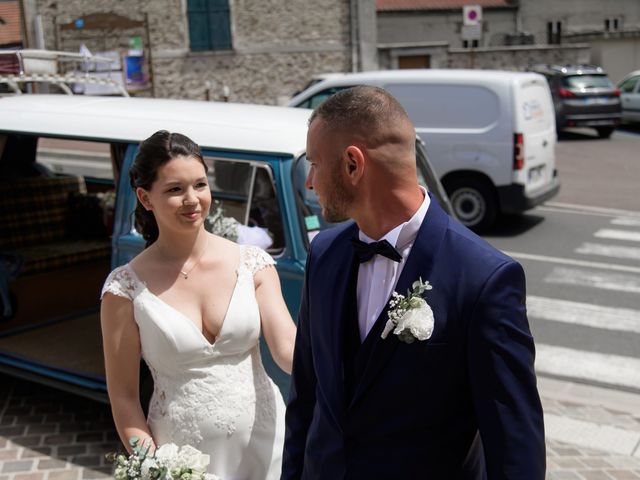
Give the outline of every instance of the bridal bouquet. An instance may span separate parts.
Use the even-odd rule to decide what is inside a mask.
[[[151,447],[140,443],[138,437],[132,437],[130,441],[133,451],[129,456],[119,455],[111,457],[115,464],[114,480],[221,480],[216,475],[206,473],[206,469],[209,463],[209,456],[188,445],[179,447],[172,443],[163,445],[153,452],[150,451]]]

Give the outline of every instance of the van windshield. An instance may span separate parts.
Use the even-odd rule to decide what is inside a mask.
[[[322,230],[337,225],[326,221],[322,216],[322,208],[314,191],[306,188],[305,183],[309,170],[309,165],[304,154],[297,159],[293,169],[293,179],[294,191],[302,221],[303,236],[305,240],[307,248],[314,236]],[[416,156],[418,179],[419,183],[432,193],[445,211],[452,216],[452,209],[447,196],[427,156],[423,143],[417,139],[416,144]]]

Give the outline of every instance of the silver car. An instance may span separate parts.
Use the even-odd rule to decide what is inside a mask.
[[[640,122],[640,69],[627,74],[618,85],[620,92],[622,108],[622,122]]]

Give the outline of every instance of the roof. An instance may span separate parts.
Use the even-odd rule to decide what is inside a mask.
[[[17,0],[13,1],[0,1],[0,45],[14,45],[22,43],[21,31],[20,12],[19,4]]]
[[[513,2],[509,0],[376,0],[376,7],[377,11],[392,11],[415,10],[441,10],[462,9],[463,6],[471,4],[489,8],[492,7],[514,7]]]
[[[486,83],[500,83],[505,84],[510,82],[527,81],[534,76],[541,78],[537,73],[513,71],[472,69],[400,69],[396,70],[386,70],[349,73],[336,77],[332,77],[317,83],[293,97],[287,104],[291,106],[299,105],[313,95],[329,87],[348,87],[358,85],[372,85],[382,87],[392,84],[430,82],[453,84],[467,84],[472,80],[475,84]]]
[[[307,123],[311,110],[272,106],[145,98],[104,97],[53,95],[30,95],[26,94],[0,98],[0,131],[32,133],[90,140],[140,142],[159,130],[164,129],[185,134],[201,146],[217,149],[279,154],[296,157],[306,149]]]
[[[543,64],[534,66],[529,70],[538,72],[551,73],[566,75],[579,75],[586,74],[590,75],[595,74],[606,75],[606,73],[600,66],[590,65],[551,65]]]

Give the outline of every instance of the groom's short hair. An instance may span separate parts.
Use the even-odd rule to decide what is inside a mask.
[[[332,130],[340,132],[349,132],[360,135],[375,141],[376,135],[394,126],[408,124],[413,131],[413,126],[404,108],[391,94],[382,88],[371,86],[356,86],[339,92],[330,97],[316,108],[309,119],[309,125],[316,119],[320,119]]]

